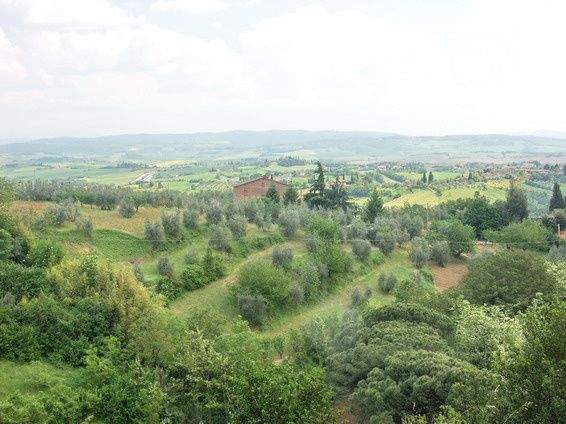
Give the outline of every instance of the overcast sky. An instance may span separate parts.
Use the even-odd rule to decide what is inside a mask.
[[[434,134],[516,132],[546,129],[566,132],[566,0],[325,0],[0,0],[0,138],[16,137],[91,136],[122,133],[211,131],[237,129],[323,129],[388,131],[409,134]]]

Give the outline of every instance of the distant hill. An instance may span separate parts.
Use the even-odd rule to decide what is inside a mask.
[[[337,160],[390,160],[436,162],[476,161],[489,162],[531,160],[566,161],[566,139],[524,135],[509,135],[497,134],[485,135],[409,136],[378,132],[310,131],[296,131],[274,130],[270,131],[238,131],[177,134],[136,134],[116,135],[92,138],[52,138],[0,145],[0,154],[7,158],[21,160],[43,157],[80,157],[140,160],[198,159],[209,160],[226,160],[290,155],[310,159]]]

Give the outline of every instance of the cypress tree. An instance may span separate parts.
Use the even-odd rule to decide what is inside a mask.
[[[265,199],[270,202],[275,203],[279,203],[280,201],[280,197],[278,192],[275,186],[275,184],[271,184],[271,185],[268,189],[265,195]]]
[[[556,209],[564,209],[565,207],[565,201],[563,195],[562,196],[560,185],[556,182],[555,181],[553,188],[553,193],[550,201],[549,210],[551,212]]]
[[[376,217],[383,211],[383,201],[376,187],[372,193],[365,206],[363,218],[366,222],[370,223],[374,222]]]
[[[434,181],[434,176],[432,171],[430,171],[429,174],[428,178],[428,182],[430,183]]]
[[[423,171],[422,182],[426,184],[428,180],[427,181],[427,177],[426,170],[424,173]]]

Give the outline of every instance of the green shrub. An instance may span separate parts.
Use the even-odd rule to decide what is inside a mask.
[[[378,286],[381,292],[385,294],[389,294],[390,293],[396,288],[397,284],[397,278],[395,274],[391,273],[388,275],[381,273],[378,278]]]
[[[174,264],[171,259],[169,255],[163,255],[158,258],[157,269],[158,274],[162,276],[169,276],[169,277],[173,276],[175,272],[174,268]]]
[[[43,292],[52,292],[57,288],[47,277],[43,269],[35,267],[25,267],[21,265],[10,262],[0,262],[0,297],[8,293],[14,296],[16,302],[18,302],[24,297],[31,298],[36,297]]]
[[[386,259],[383,253],[379,251],[375,250],[377,251],[372,252],[371,256],[371,260],[373,264],[373,265],[378,266],[383,265],[386,261]]]
[[[198,264],[192,264],[186,266],[182,272],[180,278],[181,281],[185,290],[190,291],[203,287],[210,282],[208,279],[204,269],[202,265]]]
[[[287,269],[290,267],[293,260],[293,251],[289,247],[285,247],[275,246],[272,252],[272,265],[277,266]]]
[[[226,224],[232,235],[235,239],[240,239],[245,237],[247,232],[247,220],[244,216],[240,215],[235,215],[227,220]]]
[[[244,264],[240,270],[238,278],[239,282],[239,292],[256,296],[259,295],[263,296],[268,303],[276,307],[282,307],[287,296],[290,280],[284,270],[273,266],[269,263],[263,260],[257,260]]]
[[[267,300],[261,295],[253,295],[245,293],[237,296],[238,311],[242,318],[249,322],[249,324],[256,327],[260,327],[264,321],[267,310]]]
[[[188,229],[192,230],[196,230],[198,227],[198,222],[199,214],[197,210],[193,209],[188,209],[188,208],[183,211],[183,225]]]
[[[198,263],[200,262],[200,258],[198,253],[197,251],[193,249],[189,249],[185,255],[184,260],[187,265]]]
[[[220,225],[212,225],[209,229],[209,246],[219,251],[224,252],[230,252],[231,248],[230,242],[232,238],[232,234],[230,230],[226,226]]]
[[[203,259],[203,267],[205,271],[208,281],[213,281],[217,280],[222,277],[226,274],[225,266],[224,266],[222,257],[213,253],[211,249],[207,248],[205,255]]]
[[[417,237],[412,241],[411,245],[410,258],[414,265],[419,269],[423,268],[427,263],[429,259],[430,255],[430,251],[427,243],[422,239]]]
[[[369,241],[365,240],[353,240],[352,243],[352,250],[354,254],[360,261],[365,262],[368,260],[371,254],[371,245]]]
[[[157,282],[156,287],[156,291],[161,294],[165,296],[165,298],[169,300],[173,300],[179,297],[182,291],[182,286],[179,280],[176,279],[169,276],[165,276],[160,278]]]
[[[279,215],[278,221],[278,225],[282,233],[285,237],[290,238],[295,237],[296,233],[300,226],[300,217],[298,212],[294,210],[286,209]]]
[[[136,212],[136,206],[132,199],[124,197],[120,202],[118,206],[118,211],[122,217],[126,218],[130,218],[134,216]]]
[[[450,249],[447,241],[437,241],[432,244],[430,254],[431,259],[439,265],[439,266],[444,267],[448,264],[450,257]]]
[[[92,235],[94,229],[93,225],[93,221],[91,216],[81,217],[80,216],[75,220],[75,224],[78,230],[86,236],[89,237]]]
[[[64,254],[63,248],[60,245],[47,240],[43,240],[38,242],[35,246],[33,246],[28,254],[26,262],[31,266],[42,268],[47,268],[59,264],[63,260]]]
[[[158,250],[163,248],[166,242],[164,229],[161,221],[153,222],[145,221],[144,238],[152,245],[153,249]]]
[[[165,235],[174,239],[179,239],[182,234],[182,229],[181,224],[180,213],[178,210],[171,212],[162,211],[161,216],[161,221]]]

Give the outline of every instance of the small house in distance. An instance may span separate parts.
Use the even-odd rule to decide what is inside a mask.
[[[281,198],[283,197],[284,193],[288,188],[287,184],[274,180],[273,177],[264,176],[234,185],[233,188],[234,196],[236,200],[244,200],[254,198],[260,198],[264,196],[271,185],[274,185]]]

